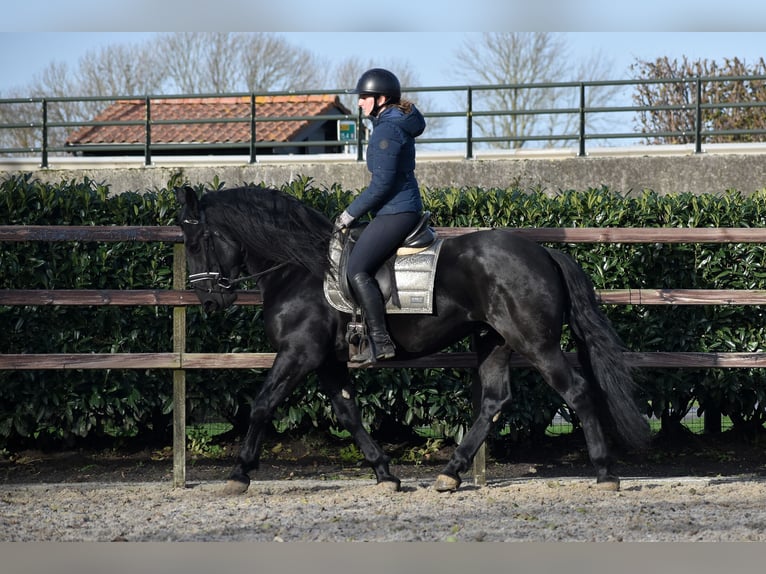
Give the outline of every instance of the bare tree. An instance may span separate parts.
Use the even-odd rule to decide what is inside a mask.
[[[579,117],[574,112],[556,113],[557,109],[576,109],[579,105],[579,90],[578,86],[556,87],[544,87],[539,84],[603,80],[613,64],[597,52],[586,62],[574,63],[567,58],[567,44],[564,35],[547,32],[494,32],[482,34],[480,42],[466,41],[455,53],[455,73],[463,82],[492,86],[474,90],[474,111],[506,112],[473,119],[481,136],[503,140],[489,143],[495,147],[520,148],[532,141],[550,147],[564,144],[573,137]],[[611,99],[618,91],[618,87],[598,86],[588,90],[586,94],[586,107],[600,106]],[[533,113],[547,110],[551,112],[540,114]],[[591,125],[598,120],[590,118]]]
[[[78,106],[73,102],[61,102],[49,103],[49,99],[69,96],[77,84],[73,74],[65,63],[53,62],[38,76],[33,81],[32,85],[25,91],[23,100],[44,98],[46,101],[22,101],[0,107],[0,120],[3,124],[16,126],[0,130],[0,141],[3,147],[30,150],[42,145],[41,127],[39,125],[43,117],[44,109],[50,122],[65,121],[79,117],[76,110]],[[56,128],[49,135],[49,141],[51,146],[62,145],[65,138],[65,131]],[[11,94],[6,97],[15,97],[21,94]]]
[[[402,96],[418,104],[421,98],[413,92],[409,94],[405,89],[417,86],[416,75],[408,63],[393,61],[364,61],[357,57],[349,57],[338,64],[335,69],[335,82],[340,88],[351,89],[355,87],[360,76],[367,70],[377,67],[381,67],[389,70],[395,74],[404,90]],[[350,95],[342,98],[343,104],[356,109],[358,96]]]
[[[328,68],[308,51],[292,45],[279,35],[268,33],[179,33],[163,34],[139,44],[111,45],[85,54],[76,69],[54,61],[26,88],[19,88],[26,98],[46,98],[48,122],[87,122],[112,102],[108,96],[153,95],[175,93],[189,94],[314,89],[321,83],[320,74]],[[38,127],[30,128],[29,124],[40,124],[42,103],[21,103],[0,106],[0,122],[17,126],[0,130],[0,142],[4,148],[30,149],[41,145],[41,131]],[[71,128],[55,128],[48,131],[48,143],[51,148],[62,147]],[[98,97],[98,100],[83,101],[88,97]],[[55,98],[71,98],[67,102]]]
[[[243,47],[240,35],[226,32],[176,32],[161,35],[157,43],[157,51],[162,54],[160,66],[166,78],[165,89],[170,93],[198,94],[205,93],[221,93],[243,90],[243,71],[239,66],[239,53]]]
[[[79,87],[81,95],[105,96],[112,95],[146,95],[159,92],[163,87],[164,75],[160,65],[161,59],[155,47],[149,44],[136,45],[126,44],[107,45],[96,51],[90,51],[80,60],[74,83]]]
[[[392,71],[397,77],[404,90],[403,97],[415,103],[419,110],[423,113],[427,113],[437,111],[434,106],[433,100],[427,92],[405,91],[409,88],[420,86],[416,79],[416,75],[408,63],[393,60],[373,61],[364,61],[357,57],[349,57],[336,65],[334,75],[336,86],[349,90],[354,88],[359,78],[366,70],[376,67],[381,67]],[[442,129],[440,118],[427,118],[427,128],[426,137],[432,137]],[[346,95],[341,97],[342,103],[355,114],[358,108],[358,95]]]
[[[680,62],[663,57],[653,62],[638,61],[631,66],[638,79],[647,80],[677,79],[684,81],[673,82],[641,83],[636,86],[633,98],[635,104],[642,108],[637,119],[638,129],[646,135],[646,143],[654,144],[673,143],[694,143],[696,130],[697,82],[699,78],[700,102],[704,105],[728,104],[720,107],[702,107],[700,131],[729,132],[704,136],[705,143],[745,142],[764,141],[764,135],[735,133],[739,130],[766,129],[766,109],[761,105],[766,99],[766,81],[757,79],[740,79],[766,74],[766,63],[762,57],[754,66],[749,66],[739,59],[725,59],[723,65],[707,60],[690,61],[684,56]]]
[[[341,89],[350,90],[354,89],[359,78],[366,70],[375,67],[384,67],[379,64],[375,65],[364,61],[357,57],[349,57],[335,66],[334,83]],[[349,109],[356,112],[358,105],[358,96],[354,94],[340,96],[342,103]]]
[[[18,152],[31,152],[33,148],[40,146],[41,137],[39,128],[31,127],[34,123],[39,122],[42,115],[41,103],[18,102],[5,104],[0,107],[0,123],[7,127],[0,131],[0,147]],[[13,95],[5,95],[10,99]]]
[[[90,120],[113,101],[104,98],[119,95],[143,95],[157,92],[162,88],[163,76],[155,57],[156,52],[151,45],[126,45],[116,44],[87,52],[80,60],[77,68],[73,70],[65,63],[54,61],[45,68],[40,75],[35,77],[25,93],[27,97],[45,99],[43,103],[20,103],[1,107],[2,123],[12,123],[5,118],[14,118],[13,123],[25,123],[29,126],[41,123],[44,106],[48,124],[84,122]],[[30,149],[42,146],[41,127],[19,127],[2,131],[3,146]],[[53,153],[64,145],[67,135],[73,128],[49,127],[47,135],[47,144]],[[89,97],[104,97],[97,100],[82,99]]]
[[[79,60],[77,68],[73,70],[65,63],[54,61],[43,70],[42,74],[34,78],[25,93],[34,97],[72,97],[89,96],[144,95],[162,90],[164,75],[160,67],[156,49],[150,44],[138,45],[116,44],[89,51]]]
[[[318,89],[324,80],[324,72],[328,66],[308,50],[294,46],[282,37],[271,33],[251,33],[243,36],[238,61],[240,67],[243,71],[244,87],[249,91],[277,91]]]
[[[310,51],[292,45],[280,35],[272,33],[193,32],[163,33],[158,42],[157,50],[161,55],[159,67],[164,73],[166,80],[165,89],[169,92],[188,94],[291,90],[308,89],[315,86],[324,67]]]

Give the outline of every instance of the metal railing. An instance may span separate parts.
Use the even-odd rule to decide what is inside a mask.
[[[703,84],[719,82],[740,83],[744,86],[766,81],[766,76],[719,76],[634,80],[517,84],[448,86],[404,88],[405,97],[437,98],[440,102],[429,102],[428,109],[421,109],[432,127],[428,133],[437,135],[418,138],[418,147],[461,146],[466,159],[473,159],[477,146],[518,148],[524,145],[554,147],[570,142],[577,147],[577,155],[586,156],[588,142],[601,141],[611,144],[616,141],[637,140],[647,143],[660,140],[693,143],[696,153],[700,153],[704,143],[712,141],[766,141],[766,130],[758,127],[741,129],[718,129],[707,118],[735,110],[766,114],[766,102],[752,98],[744,101],[706,102],[702,100]],[[242,149],[247,149],[247,161],[253,163],[267,150],[336,146],[351,152],[361,162],[366,133],[361,114],[331,114],[315,116],[259,116],[255,100],[259,96],[334,95],[349,98],[348,108],[353,108],[355,103],[343,90],[309,90],[303,91],[216,94],[26,98],[0,99],[0,156],[40,156],[41,167],[48,167],[49,155],[57,154],[143,155],[145,165],[151,165],[153,154],[176,152],[180,155],[201,153],[245,155]],[[250,114],[237,118],[187,118],[164,120],[152,118],[152,101],[157,100],[226,97],[251,98]],[[285,121],[327,122],[336,120],[356,122],[356,140],[258,141],[258,127],[268,122]],[[164,125],[202,124],[228,124],[247,123],[250,127],[249,141],[230,143],[159,143],[152,140],[152,127]],[[475,103],[487,92],[518,92],[527,90],[552,90],[561,95],[556,101],[569,105],[536,109],[483,109]],[[65,139],[75,130],[86,126],[143,126],[145,140],[141,143],[68,145]],[[618,97],[632,98],[633,90],[645,84],[688,84],[694,101],[676,105],[641,106],[631,102],[618,102]],[[690,129],[652,132],[625,127],[625,113],[633,120],[644,114],[685,114]],[[142,120],[97,122],[92,120],[100,110],[113,103],[137,99],[144,102],[145,116]],[[520,133],[495,133],[483,126],[483,122],[501,121],[505,118],[545,119],[548,130]],[[613,95],[613,106],[588,106],[589,95],[599,89],[622,90],[621,96]],[[454,101],[447,102],[444,95],[453,95]],[[745,88],[736,93],[749,93]]]

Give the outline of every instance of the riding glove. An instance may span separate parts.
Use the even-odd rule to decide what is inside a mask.
[[[353,222],[355,218],[345,210],[336,218],[334,225],[335,231],[339,231],[346,228]]]

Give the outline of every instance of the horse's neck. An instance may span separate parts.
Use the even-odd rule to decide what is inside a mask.
[[[259,290],[264,298],[268,292],[281,291],[288,285],[295,285],[311,280],[310,273],[298,265],[292,264],[282,264],[271,261],[266,261],[259,258],[249,258],[247,262],[247,275],[256,275],[261,274],[256,281]]]

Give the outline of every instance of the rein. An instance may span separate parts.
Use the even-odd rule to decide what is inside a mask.
[[[209,281],[213,282],[220,288],[227,291],[239,284],[248,280],[257,280],[261,277],[276,270],[286,266],[289,262],[282,262],[257,273],[246,276],[233,279],[223,276],[220,272],[206,271],[189,275],[188,280],[192,287],[196,289],[202,289],[200,283],[204,281]],[[195,219],[184,219],[183,223],[193,225],[205,225],[205,216],[203,211],[199,220]],[[205,258],[207,261],[207,254],[211,247],[210,242],[210,233],[206,227],[203,233],[203,237],[206,246],[205,251]],[[221,267],[215,248],[215,244],[212,244],[212,250],[219,268]],[[212,293],[213,289],[208,287],[207,292]]]
[[[257,279],[267,274],[287,265],[287,262],[282,262],[258,273],[232,280],[227,277],[222,277],[220,273],[208,271],[189,275],[189,282],[193,287],[195,283],[207,280],[215,281],[217,285],[223,289],[230,289],[238,284],[248,280],[255,279],[257,284]]]

